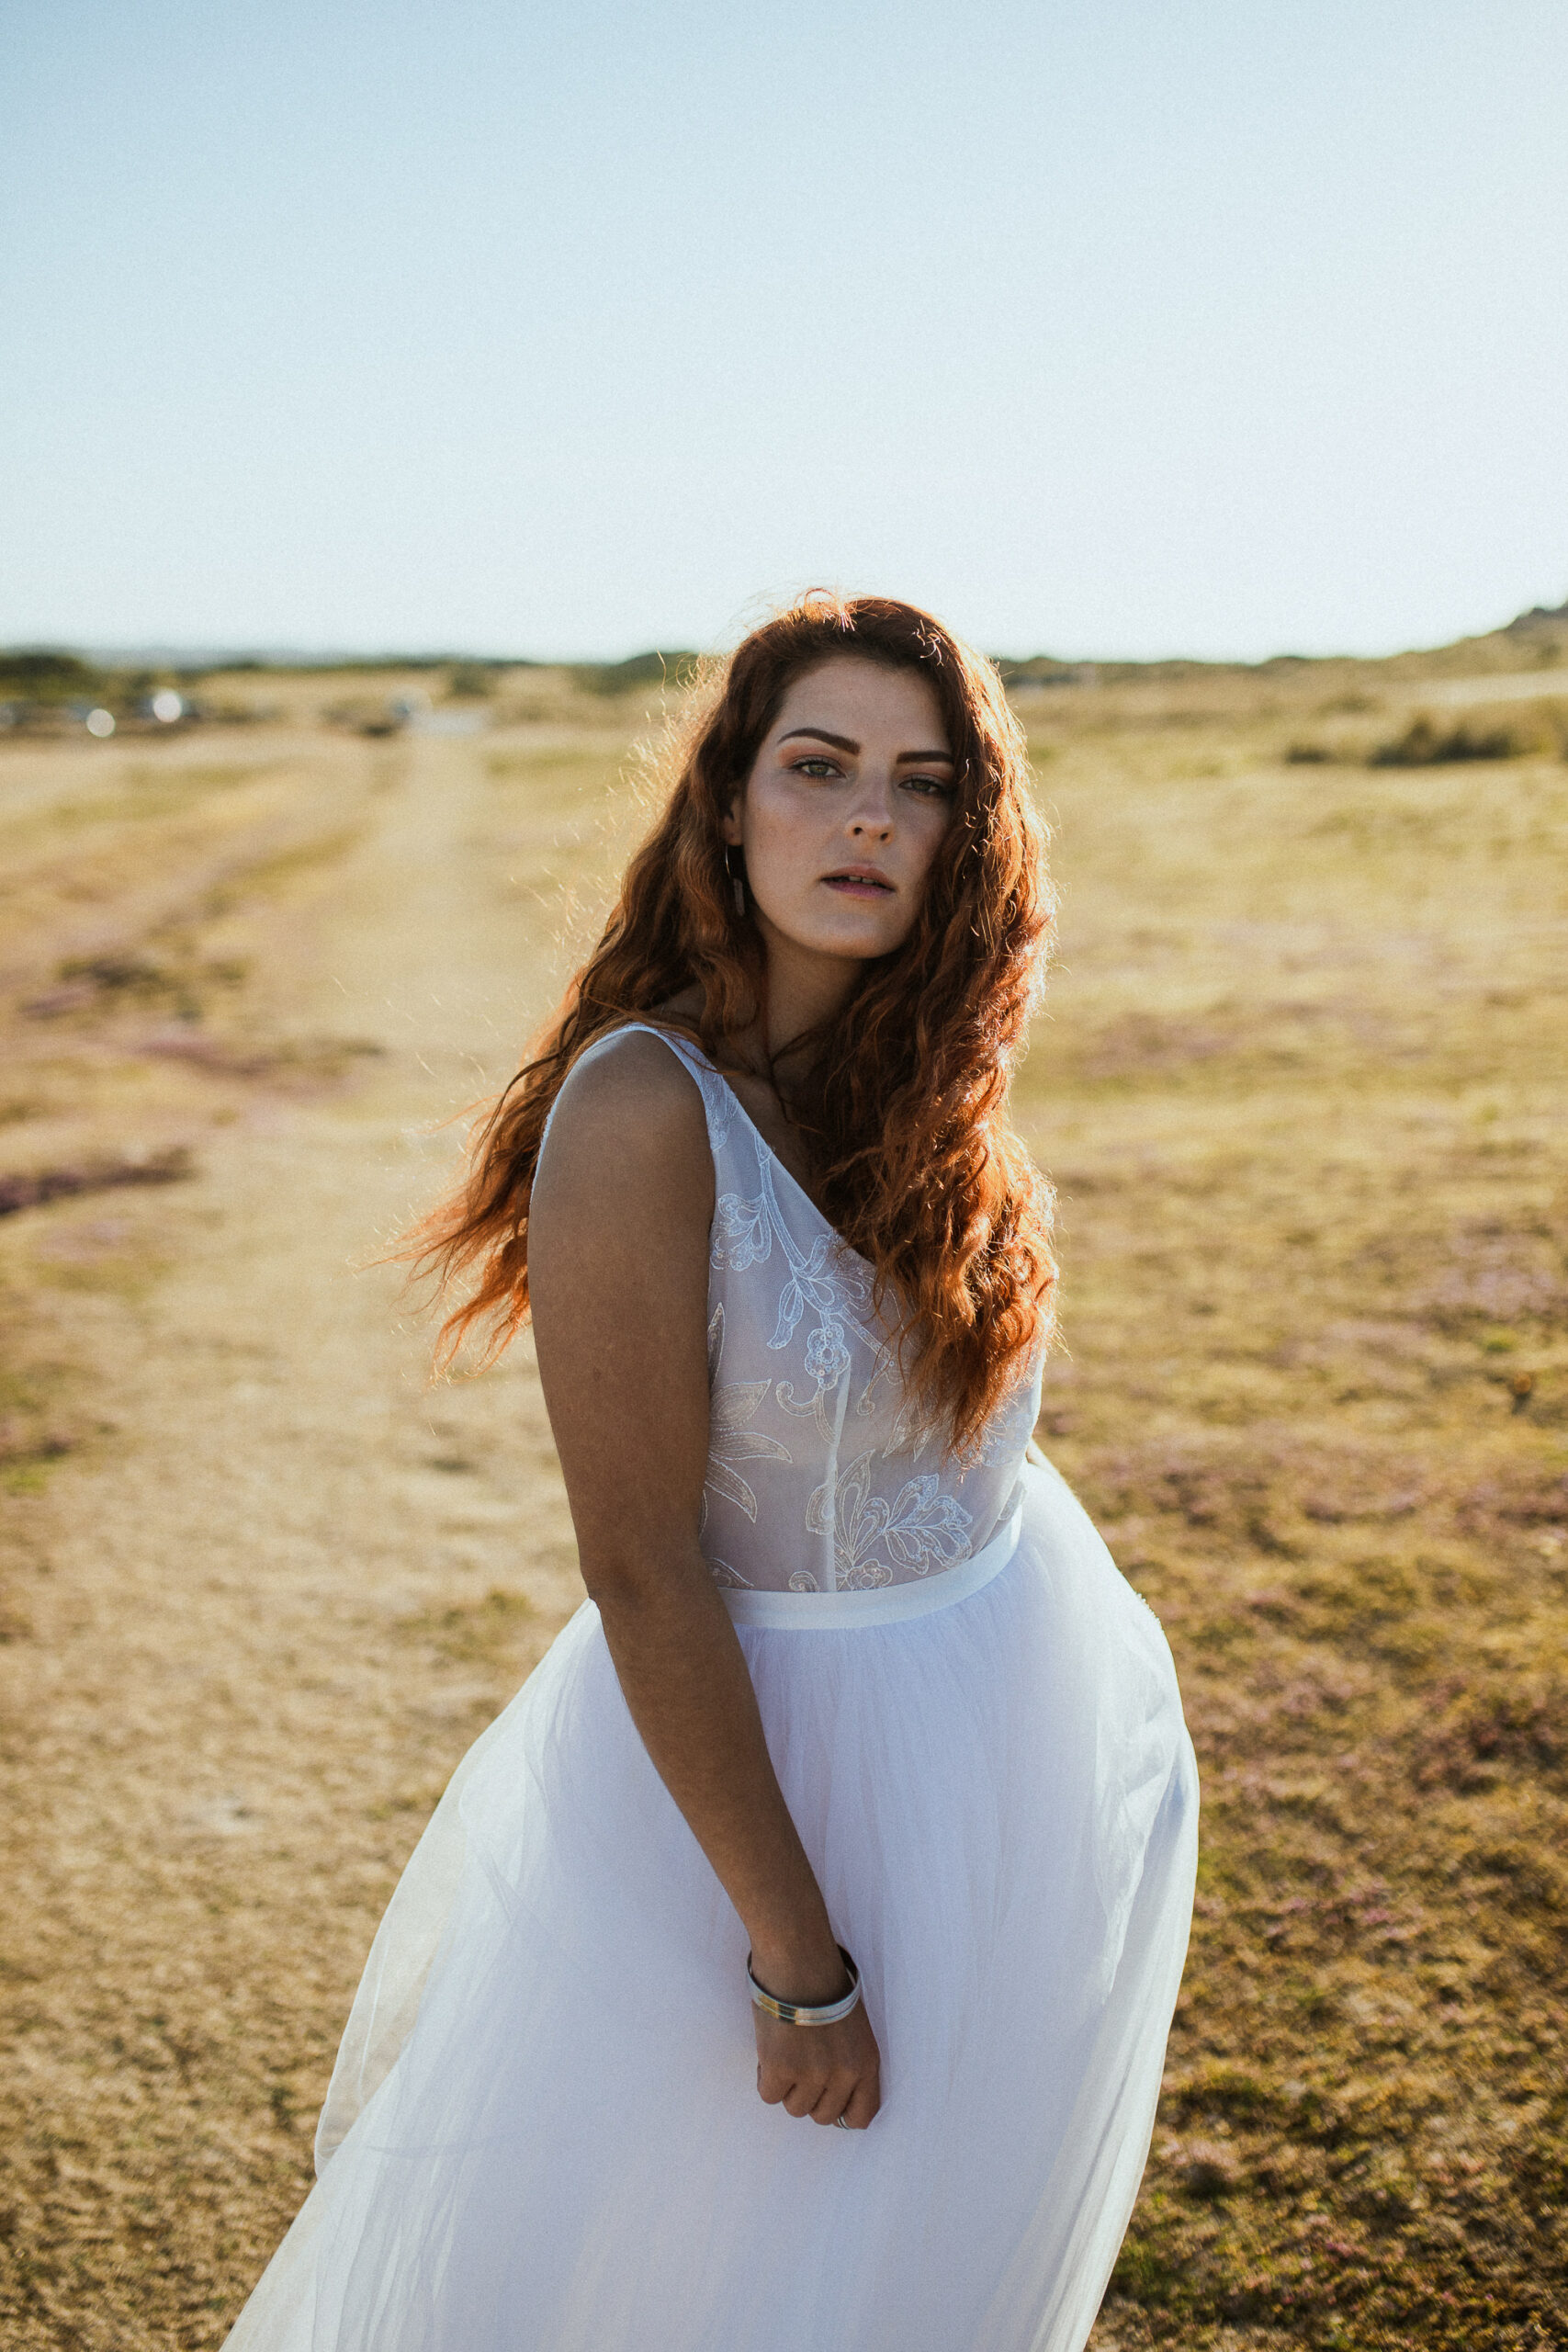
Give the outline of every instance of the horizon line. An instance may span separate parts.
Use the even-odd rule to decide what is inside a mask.
[[[167,639],[115,645],[40,637],[0,646],[0,661],[42,655],[67,656],[100,668],[149,667],[214,671],[248,666],[282,670],[430,669],[462,666],[502,669],[626,671],[652,662],[671,664],[710,658],[699,648],[645,647],[621,656],[501,653],[457,649],[356,649]],[[1532,605],[1490,629],[1465,634],[1435,646],[1405,646],[1372,655],[1340,650],[1304,653],[1287,649],[1258,656],[1178,652],[1059,654],[1039,650],[1028,654],[990,651],[987,657],[1001,668],[1065,671],[1111,668],[1183,667],[1256,670],[1278,664],[1332,662],[1371,663],[1442,651],[1549,621],[1568,621],[1567,597],[1560,606]]]

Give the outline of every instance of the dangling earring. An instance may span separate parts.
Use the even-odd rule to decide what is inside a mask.
[[[734,846],[726,846],[725,856],[726,869],[730,878],[737,916],[744,917],[746,910],[745,887],[742,874],[734,864]]]

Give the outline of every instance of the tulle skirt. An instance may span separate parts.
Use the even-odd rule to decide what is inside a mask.
[[[1145,2161],[1189,1928],[1196,1853],[1196,1774],[1165,1638],[1055,1471],[1031,1468],[1017,1548],[984,1589],[905,1622],[739,1629],[779,1778],[842,1941],[856,1954],[884,2060],[882,2111],[863,2133],[826,2130],[759,2101],[743,1929],[631,1724],[592,1605],[581,1609],[518,1696],[465,1758],[405,1871],[372,1950],[321,2120],[317,2184],[229,2339],[229,2352],[1079,2352],[1130,2215]]]

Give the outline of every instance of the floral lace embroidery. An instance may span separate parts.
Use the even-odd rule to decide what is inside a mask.
[[[719,1384],[717,1378],[724,1341],[724,1309],[722,1304],[715,1307],[708,1328],[710,1401],[709,1456],[705,1477],[704,1524],[706,1491],[718,1493],[736,1504],[754,1525],[758,1515],[757,1498],[751,1487],[733,1466],[738,1462],[766,1460],[789,1464],[792,1459],[789,1450],[777,1440],[748,1428],[768,1393],[768,1380]]]
[[[759,1136],[756,1156],[760,1192],[752,1197],[727,1192],[716,1201],[710,1263],[716,1272],[743,1272],[772,1259],[775,1238],[788,1270],[778,1300],[775,1326],[767,1346],[777,1352],[787,1349],[808,1309],[816,1319],[805,1348],[805,1369],[814,1394],[799,1398],[791,1381],[777,1384],[776,1401],[788,1413],[810,1417],[825,1442],[831,1437],[825,1404],[852,1369],[850,1334],[883,1352],[882,1338],[870,1327],[871,1273],[826,1229],[805,1250],[795,1242],[780,1209],[766,1148]]]
[[[933,1567],[947,1568],[968,1556],[972,1516],[932,1472],[907,1480],[892,1501],[871,1491],[872,1466],[879,1456],[874,1448],[859,1456],[836,1480],[829,1479],[812,1492],[807,1510],[807,1532],[832,1535],[837,1589],[869,1589],[892,1583],[896,1567],[922,1577]],[[880,1545],[888,1555],[886,1561],[874,1556]]]
[[[746,1200],[737,1193],[726,1193],[716,1203],[711,1262],[715,1270],[742,1272],[772,1256],[772,1233],[763,1199]]]

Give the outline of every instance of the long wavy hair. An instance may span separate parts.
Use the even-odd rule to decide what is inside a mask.
[[[663,809],[629,865],[602,935],[519,1072],[475,1128],[462,1182],[408,1238],[399,1253],[435,1277],[449,1306],[437,1345],[437,1365],[448,1365],[469,1335],[483,1336],[482,1363],[493,1361],[528,1317],[528,1209],[546,1121],[568,1073],[592,1042],[630,1019],[649,1019],[694,1039],[718,1067],[743,1068],[739,1040],[766,1004],[765,953],[753,921],[737,910],[720,829],[794,681],[838,656],[850,655],[919,673],[937,695],[955,765],[955,796],[918,918],[899,949],[866,963],[844,1003],[792,1051],[789,1108],[810,1155],[815,1195],[843,1242],[872,1266],[878,1306],[893,1312],[904,1374],[927,1419],[968,1456],[998,1401],[1028,1372],[1053,1329],[1056,1271],[1051,1249],[1052,1193],[1008,1124],[1009,1085],[1042,978],[1054,904],[1022,734],[994,668],[924,612],[898,601],[812,592],[755,629],[693,695],[665,750]],[[694,1015],[676,1018],[666,1008],[688,990],[699,1000]]]

